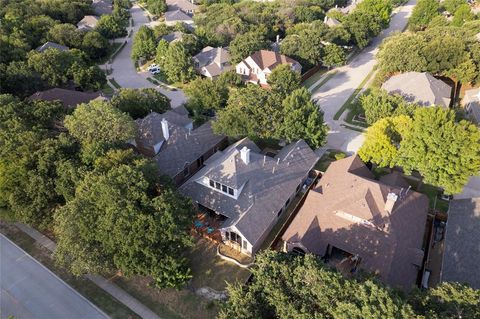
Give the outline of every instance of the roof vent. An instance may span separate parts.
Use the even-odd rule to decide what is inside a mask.
[[[398,197],[395,193],[388,193],[387,198],[387,200],[385,204],[385,211],[391,214],[396,201],[397,201]]]
[[[249,164],[250,162],[250,149],[245,146],[241,149],[240,154],[241,152],[241,157],[242,161],[246,164]]]
[[[162,128],[162,132],[165,140],[168,140],[169,138],[169,132],[168,123],[166,119],[164,117],[161,122]]]

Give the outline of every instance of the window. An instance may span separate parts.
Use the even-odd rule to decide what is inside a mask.
[[[279,209],[281,210],[277,213],[277,217],[280,217],[281,213],[282,215],[283,209]]]
[[[189,174],[189,166],[187,166],[183,171],[184,178],[185,176],[186,178]]]
[[[220,190],[221,188],[221,184],[217,182],[215,182],[215,188]]]
[[[204,161],[204,157],[202,156],[198,159],[197,160],[197,166],[200,167],[203,165]]]
[[[227,186],[226,185],[222,185],[222,192],[227,193]]]
[[[244,240],[243,239],[243,244],[242,248],[246,250],[248,249],[248,245],[246,241]]]
[[[232,188],[228,187],[228,193],[233,196],[234,196],[234,190]]]
[[[296,191],[297,193],[300,189],[302,185],[303,184],[299,184],[296,189]]]
[[[285,206],[289,206],[288,205],[290,202],[290,198],[286,201]]]
[[[209,185],[212,187],[215,187],[215,182],[214,181],[210,179],[209,181]]]

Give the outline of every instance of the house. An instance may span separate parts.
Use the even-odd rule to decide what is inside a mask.
[[[214,78],[218,76],[222,73],[231,69],[230,59],[230,55],[227,49],[222,47],[216,48],[211,47],[207,45],[200,53],[196,54],[193,58],[195,68],[198,73],[209,78]]]
[[[161,114],[154,112],[151,113],[144,118],[136,120],[137,130],[137,135],[134,141],[129,142],[136,147],[139,152],[147,156],[153,157],[160,172],[171,177],[177,185],[180,185],[203,166],[204,161],[225,145],[227,140],[225,136],[217,135],[213,133],[210,122],[205,123],[197,128],[193,128],[193,122],[188,117],[177,110],[173,109]]]
[[[183,32],[179,31],[175,31],[161,37],[162,40],[164,40],[169,43],[173,43],[177,42],[182,41],[184,34]]]
[[[85,15],[84,18],[77,23],[77,29],[83,31],[88,31],[93,30],[96,26],[98,22],[99,18],[97,16],[89,15]]]
[[[452,90],[450,86],[441,80],[437,79],[427,72],[408,72],[393,76],[382,85],[382,89],[386,90],[389,94],[400,94],[407,102],[415,103],[421,106],[440,106],[446,108],[450,106]]]
[[[476,88],[476,89],[465,90],[465,94],[462,100],[462,104],[464,107],[467,114],[471,119],[473,121],[479,125],[480,125],[480,88]]]
[[[395,172],[385,176],[378,181],[358,156],[354,155],[331,164],[315,188],[309,192],[303,205],[283,235],[284,250],[303,254],[307,252],[317,255],[342,272],[350,275],[360,269],[377,274],[386,284],[408,290],[416,283],[424,260],[423,241],[429,206],[429,201],[426,196],[411,190],[402,176]]]
[[[445,245],[441,273],[441,281],[466,283],[474,289],[480,289],[480,201],[480,197],[450,201],[449,209],[444,242]]]
[[[108,0],[93,0],[92,5],[93,10],[96,15],[100,16],[113,13],[113,5],[112,1]]]
[[[58,44],[53,42],[47,41],[47,42],[37,48],[36,47],[36,51],[42,53],[48,49],[52,49],[50,48],[56,49],[63,52],[69,50],[69,47]]]
[[[290,65],[291,69],[296,72],[301,73],[302,68],[299,62],[286,56],[273,51],[261,50],[254,53],[236,65],[236,73],[241,75],[244,81],[247,82],[268,86],[267,79],[275,67],[284,64]]]
[[[54,88],[44,91],[39,91],[35,93],[28,98],[32,100],[60,101],[65,107],[74,107],[80,104],[87,103],[93,100],[100,99],[104,99],[100,92],[82,92],[73,90],[69,90],[60,88]]]
[[[258,250],[274,225],[296,195],[301,189],[311,170],[319,158],[303,140],[292,143],[284,147],[278,154],[273,157],[261,154],[259,148],[250,140],[245,138],[230,146],[223,151],[218,152],[205,162],[205,166],[179,189],[183,194],[192,198],[197,204],[200,210],[205,210],[216,216],[221,216],[224,220],[219,230],[223,242],[246,255],[254,255]]]
[[[172,10],[174,11],[169,11],[165,12],[165,24],[168,26],[173,26],[177,24],[178,23],[182,23],[188,25],[193,25],[193,18],[189,15],[180,10]]]
[[[198,9],[198,6],[191,1],[185,0],[168,0],[166,1],[167,7],[167,11],[173,11],[180,10],[185,13],[188,14],[193,15],[195,11],[199,10]]]
[[[324,24],[328,26],[328,27],[332,27],[337,26],[341,24],[341,22],[336,19],[331,17],[325,16],[324,19]]]

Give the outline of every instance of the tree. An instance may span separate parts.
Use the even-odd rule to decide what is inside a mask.
[[[279,94],[283,97],[285,97],[295,90],[300,88],[301,81],[301,77],[299,73],[292,70],[290,65],[279,65],[273,69],[272,73],[268,77],[267,81],[271,88],[274,93]]]
[[[182,287],[191,277],[183,252],[191,245],[191,238],[188,233],[193,215],[191,203],[171,188],[164,187],[157,196],[148,196],[153,188],[148,173],[153,164],[143,159],[135,158],[130,151],[110,151],[103,159],[99,157],[94,171],[88,173],[76,188],[75,197],[58,210],[55,219],[55,229],[58,239],[55,257],[58,263],[67,267],[76,275],[88,273],[103,273],[117,269],[128,276],[134,275],[151,276],[159,287]]]
[[[113,15],[102,15],[96,25],[96,30],[104,37],[108,39],[112,39],[124,36],[128,35],[127,34],[126,28],[123,22],[118,18]]]
[[[353,43],[360,48],[366,47],[374,36],[378,35],[382,29],[382,21],[374,13],[366,11],[360,10],[355,10],[347,16],[345,21],[344,26],[348,31],[351,35]]]
[[[42,79],[53,86],[59,86],[67,82],[68,78],[68,72],[73,62],[73,56],[68,52],[63,52],[53,48],[52,48],[40,53],[32,50],[28,58],[28,64],[32,69],[40,74]]]
[[[346,55],[344,50],[339,46],[335,44],[330,44],[324,47],[324,51],[323,64],[329,67],[342,65],[346,63]]]
[[[107,82],[105,74],[97,65],[91,66],[89,67],[76,62],[75,62],[69,70],[69,73],[71,73],[74,83],[80,87],[84,90],[99,90],[104,87]]]
[[[155,60],[160,66],[167,54],[169,46],[169,44],[166,40],[162,39],[158,42],[158,44],[156,48],[156,55]]]
[[[228,97],[228,93],[229,91],[227,85],[221,81],[207,79],[197,78],[185,87],[184,91],[188,98],[188,107],[193,110],[196,115],[200,115],[209,110],[218,110],[225,107]]]
[[[470,6],[466,3],[465,3],[460,6],[457,9],[454,14],[453,20],[452,21],[452,25],[458,27],[462,26],[465,22],[469,21],[474,20],[475,17],[471,10]]]
[[[410,117],[402,115],[402,116],[382,118],[370,127],[368,129],[366,133],[365,141],[358,153],[364,162],[372,162],[377,164],[382,167],[394,167],[397,163],[400,144],[404,137],[407,131],[411,129],[412,121]]]
[[[392,9],[392,5],[391,1],[385,0],[366,0],[359,3],[355,10],[359,11],[369,12],[375,14],[380,20],[381,27],[384,28],[388,27],[391,17]]]
[[[303,138],[311,148],[316,149],[324,145],[326,141],[327,128],[323,121],[323,115],[315,104],[311,100],[311,95],[306,88],[302,88],[293,91],[283,102],[283,110],[284,118],[278,134],[289,142],[292,142]]]
[[[15,94],[22,97],[28,96],[39,90],[43,89],[43,84],[39,75],[31,70],[26,61],[13,61],[7,65],[6,64],[4,69],[0,68],[0,92],[5,93]]]
[[[373,89],[367,94],[360,95],[360,104],[365,113],[367,123],[371,125],[383,118],[390,117],[396,115],[407,115],[412,116],[417,106],[415,104],[407,103],[402,96],[396,94],[392,95],[383,90],[377,89]]]
[[[146,26],[141,26],[135,35],[133,42],[131,54],[131,58],[134,60],[143,59],[148,59],[154,56],[156,47],[156,43],[155,36],[153,30]]]
[[[230,44],[229,49],[232,63],[238,63],[249,56],[256,51],[263,49],[267,47],[267,42],[263,33],[256,31],[251,31],[244,34],[239,35],[233,39],[233,40]]]
[[[89,57],[93,60],[98,59],[107,55],[108,49],[109,44],[107,39],[106,39],[98,32],[94,31],[90,31],[85,33],[82,43],[82,47],[83,51],[87,53]]]
[[[427,43],[421,34],[414,33],[412,34],[403,34],[395,35],[389,38],[382,44],[377,56],[379,60],[380,67],[387,72],[401,72],[414,71],[421,72],[427,69],[427,61],[423,53],[426,49]]]
[[[302,28],[295,30],[288,34],[282,42],[280,47],[281,53],[296,59],[300,62],[305,69],[308,69],[322,62],[324,39],[328,32],[328,28],[322,23],[324,22],[318,23],[315,22]]]
[[[125,142],[134,137],[135,131],[132,119],[121,111],[115,108],[109,103],[101,101],[92,101],[88,104],[82,104],[78,106],[72,114],[65,117],[64,124],[71,135],[77,139],[83,144],[87,144],[97,142],[104,142],[108,143]]]
[[[439,4],[438,0],[419,0],[414,8],[412,13],[409,19],[409,30],[415,31],[422,30],[426,28],[432,19],[439,15]]]
[[[166,2],[165,0],[147,0],[146,3],[150,12],[154,13],[152,14],[160,15],[165,12],[167,11],[167,7]]]
[[[195,77],[192,58],[188,54],[188,53],[182,43],[177,42],[169,45],[169,46],[164,59],[159,62],[162,69],[168,81],[173,82],[178,82],[185,83],[191,80]]]
[[[143,118],[151,112],[163,113],[169,109],[170,109],[170,100],[163,94],[152,88],[147,88],[143,89],[122,89],[111,99],[111,105],[128,114],[134,119]]]
[[[451,194],[460,192],[470,177],[477,174],[480,170],[480,132],[476,126],[466,121],[455,122],[455,115],[453,111],[434,107],[430,108],[420,108],[415,111],[412,127],[406,134],[400,145],[398,157],[398,164],[404,168],[405,172],[410,173],[416,169],[424,178],[424,182],[436,186],[444,188],[446,193]]]
[[[456,12],[457,8],[466,3],[462,0],[444,0],[441,4],[442,7],[447,11],[452,14]]]
[[[48,33],[47,38],[50,41],[72,48],[80,48],[82,41],[82,34],[74,25],[66,23],[67,24],[57,24],[52,27]]]

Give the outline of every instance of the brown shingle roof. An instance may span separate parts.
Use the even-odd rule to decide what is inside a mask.
[[[406,189],[387,185],[373,179],[370,172],[356,155],[348,158],[332,163],[315,189],[309,192],[304,204],[282,237],[284,241],[293,245],[298,244],[311,252],[321,256],[325,255],[329,244],[352,254],[358,254],[361,259],[359,267],[371,272],[377,272],[382,280],[393,286],[409,289],[415,284],[423,256],[422,245],[428,209],[428,200],[426,196],[413,191],[406,193]],[[392,192],[398,196],[391,213],[386,212],[387,195]]]
[[[273,51],[264,50],[260,50],[255,52],[250,56],[255,62],[262,70],[266,68],[272,68],[279,64],[297,64],[298,62],[291,58]]]
[[[30,96],[30,100],[41,100],[54,101],[58,100],[66,107],[73,107],[79,104],[87,103],[102,96],[97,92],[88,93],[90,92],[83,92],[77,91],[58,88],[54,88],[45,91],[41,91],[37,92]]]

